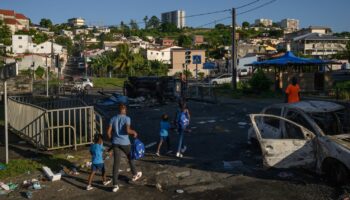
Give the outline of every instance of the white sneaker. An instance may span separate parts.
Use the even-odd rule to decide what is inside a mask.
[[[141,178],[142,176],[142,172],[137,172],[137,174],[133,176],[132,181],[134,182]]]
[[[158,152],[157,151],[156,156],[160,157],[160,153]]]
[[[93,189],[94,188],[90,185],[89,184],[86,188],[87,191],[89,191]]]
[[[187,151],[187,146],[185,146],[181,149],[181,153],[185,153],[186,149]]]
[[[105,186],[109,185],[111,182],[110,178],[109,180],[104,181],[103,184]]]
[[[113,190],[112,188],[112,192],[117,192],[119,190],[119,186],[118,185],[114,185]]]
[[[176,155],[176,157],[178,157],[182,158],[183,157],[183,153],[182,155],[179,151]]]

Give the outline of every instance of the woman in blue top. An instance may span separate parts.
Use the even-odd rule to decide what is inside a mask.
[[[160,156],[160,149],[163,142],[165,142],[167,143],[167,147],[168,151],[167,153],[170,153],[170,142],[168,132],[170,128],[170,124],[168,120],[168,116],[167,114],[163,114],[162,117],[162,119],[160,123],[160,139],[157,150],[156,155],[159,156]]]
[[[114,153],[113,174],[113,183],[114,187],[112,191],[116,193],[119,189],[118,182],[119,171],[119,167],[121,158],[121,152],[125,153],[128,159],[132,174],[133,174],[132,181],[135,181],[141,178],[143,172],[137,172],[134,161],[131,158],[131,145],[129,135],[133,136],[135,138],[138,136],[137,132],[130,127],[131,123],[130,117],[127,116],[127,107],[123,104],[119,104],[119,114],[111,119],[109,125],[107,132],[108,138],[112,140],[112,148]]]

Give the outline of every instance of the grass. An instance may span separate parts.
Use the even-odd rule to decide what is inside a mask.
[[[123,87],[125,79],[126,78],[93,78],[92,80],[94,84],[94,87],[99,88],[110,88]]]
[[[0,180],[6,178],[18,176],[28,172],[29,171],[31,172],[36,170],[42,166],[37,162],[29,159],[16,159],[14,160],[10,160],[10,161],[4,170],[0,170]]]

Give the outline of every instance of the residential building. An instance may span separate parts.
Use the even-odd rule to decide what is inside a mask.
[[[298,30],[299,30],[299,20],[295,19],[291,19],[287,18],[287,19],[280,20],[282,21],[279,23],[281,27],[282,28],[287,32],[294,32]]]
[[[193,44],[196,45],[200,45],[204,44],[204,36],[202,35],[194,35],[193,38]]]
[[[56,54],[64,54],[66,53],[64,48],[60,45],[47,41],[40,44],[36,44],[32,42],[32,37],[27,35],[13,35],[12,38],[12,52],[15,54],[26,54],[30,53],[39,54],[51,54],[51,50],[53,47],[53,53]]]
[[[178,29],[179,28],[184,28],[185,26],[185,11],[181,10],[175,10],[177,11],[166,12],[161,14],[161,19],[162,23],[171,23],[176,25]]]
[[[292,33],[286,34],[285,36],[285,40],[288,41],[289,41],[294,38],[300,36],[311,33],[327,34],[331,34],[332,32],[331,28],[323,26],[309,26],[308,28],[304,28]]]
[[[296,53],[301,53],[305,55],[310,55],[315,57],[328,58],[332,55],[342,51],[346,48],[346,45],[349,40],[348,38],[344,38],[335,36],[330,34],[323,34],[315,32],[316,33],[310,33],[293,38],[290,43],[291,45],[291,50]]]
[[[84,19],[80,17],[76,18],[74,18],[68,19],[68,24],[69,24],[74,27],[78,27],[86,25],[85,24],[85,19]]]
[[[186,68],[184,62],[185,64],[185,52],[188,50],[182,49],[173,49],[171,52],[171,64],[169,70],[168,75],[171,76],[178,72],[183,72]],[[191,56],[197,55],[201,56],[201,63],[197,65],[198,72],[202,72],[206,75],[208,74],[208,70],[204,70],[203,67],[203,65],[206,60],[205,54],[205,50],[191,50]],[[194,77],[196,73],[196,64],[193,64],[193,60],[191,58],[191,64],[188,64],[187,66],[187,70],[191,72]]]
[[[68,37],[72,39],[74,38],[73,32],[69,30],[61,30],[60,33],[60,35],[63,35]]]
[[[85,35],[89,34],[89,30],[85,29],[74,29],[73,31],[74,35],[81,35],[81,34]]]
[[[162,39],[160,39],[159,44],[162,46],[169,47],[174,46],[174,42],[176,42],[172,39],[164,38]]]
[[[173,47],[169,47],[158,49],[147,49],[147,60],[157,60],[163,62],[165,64],[171,64],[171,51],[174,49],[182,49],[182,47],[176,46],[171,46]]]
[[[267,19],[261,18],[260,19],[256,19],[255,22],[255,26],[258,26],[262,25],[266,27],[268,27],[272,26],[273,22],[271,19]]]
[[[14,34],[16,31],[25,29],[29,29],[29,19],[24,15],[20,13],[16,13],[15,11],[11,10],[4,10],[0,9],[0,20],[4,21],[5,24],[8,25],[12,33]]]

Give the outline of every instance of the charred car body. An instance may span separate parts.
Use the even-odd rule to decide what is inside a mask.
[[[318,101],[305,101],[292,104],[279,104],[267,107],[263,110],[261,114],[251,114],[252,127],[248,130],[248,143],[256,143],[260,146],[263,157],[264,166],[269,167],[281,168],[300,167],[310,169],[317,172],[326,174],[328,180],[334,183],[343,184],[349,181],[350,159],[350,112],[343,106],[332,102]]]
[[[164,76],[166,77],[129,77],[127,81],[124,82],[124,95],[129,97],[130,98],[145,97],[156,98],[161,101],[165,99],[174,100],[179,93],[179,81],[177,80],[173,77],[168,77]]]

